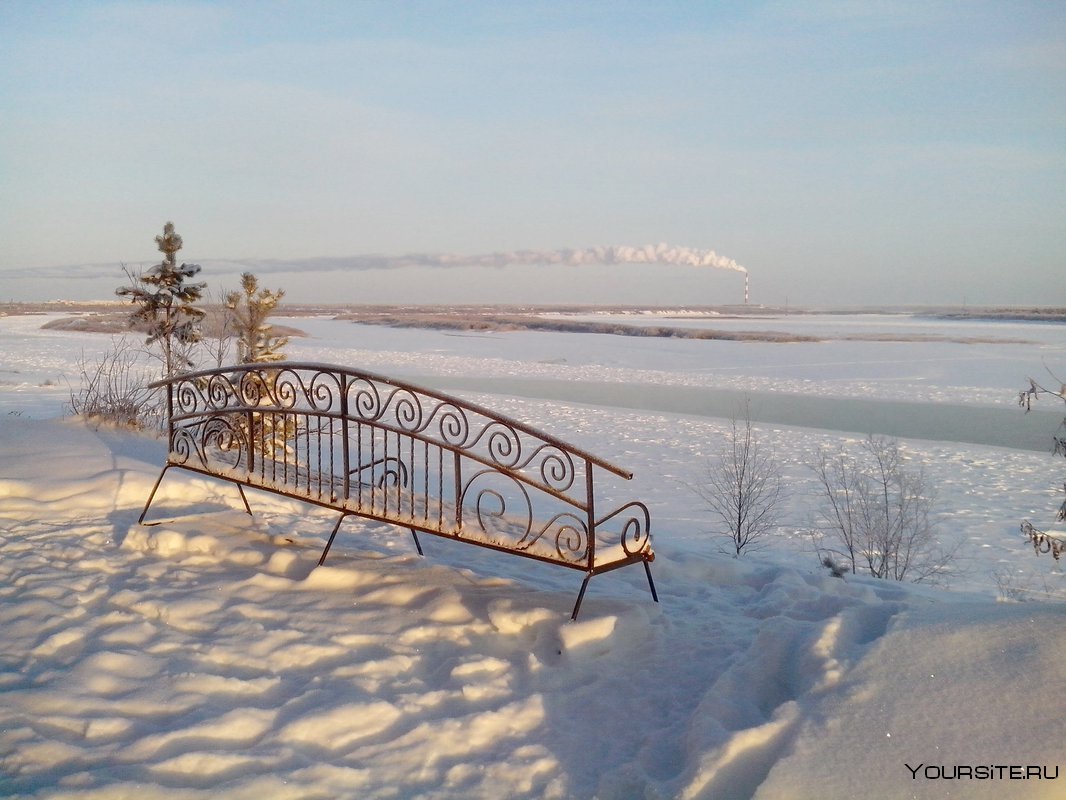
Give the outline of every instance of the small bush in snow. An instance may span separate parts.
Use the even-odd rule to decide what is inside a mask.
[[[749,406],[746,402],[742,421],[733,416],[725,445],[708,466],[703,482],[693,487],[718,523],[714,531],[730,539],[730,549],[737,558],[746,550],[755,550],[766,545],[765,539],[778,525],[780,504],[785,495],[781,474],[772,450],[760,440],[751,422]]]
[[[139,428],[160,427],[163,414],[159,396],[147,387],[150,377],[139,361],[137,354],[126,341],[116,340],[97,363],[89,363],[83,356],[78,359],[79,379],[78,388],[71,391],[69,406],[72,413],[93,420],[121,426]]]
[[[864,572],[878,578],[901,581],[940,582],[949,575],[958,547],[945,544],[938,533],[935,516],[935,493],[921,467],[908,468],[898,441],[871,436],[856,448],[824,451],[814,469],[822,502],[817,512],[818,547],[822,560],[827,556],[853,573]]]

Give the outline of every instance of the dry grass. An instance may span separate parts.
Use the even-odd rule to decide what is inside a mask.
[[[762,342],[810,342],[822,339],[802,334],[758,329],[760,318],[821,314],[902,313],[942,319],[1066,321],[1066,308],[960,308],[929,307],[918,309],[787,309],[768,306],[703,306],[687,308],[650,308],[634,306],[590,307],[586,306],[460,305],[437,306],[286,304],[279,312],[286,317],[323,316],[369,325],[459,331],[548,331],[609,334],[626,336]],[[129,304],[122,302],[76,303],[0,303],[0,315],[69,312],[69,316],[52,320],[43,326],[50,329],[115,334],[128,331]],[[940,337],[934,334],[880,332],[868,334],[848,334],[839,338],[875,341],[951,341],[978,344],[986,339]],[[741,331],[683,327],[672,324],[672,319],[694,319],[712,320],[749,320],[753,329]],[[204,335],[217,338],[221,330],[220,306],[205,306]],[[282,336],[306,336],[300,329],[275,324],[275,332]],[[586,318],[595,316],[611,317],[602,321]]]
[[[129,322],[130,311],[128,303],[120,306],[92,307],[75,315],[51,320],[43,325],[42,329],[96,333],[119,334],[132,329]],[[202,323],[202,333],[207,338],[219,338],[223,329],[223,309],[219,306],[203,306],[206,313]],[[276,335],[292,337],[307,336],[304,332],[292,327],[274,324],[273,329]],[[132,326],[134,330],[146,331],[143,326]],[[28,311],[23,313],[47,313],[43,311]],[[51,310],[69,310],[63,307]]]
[[[608,334],[621,336],[771,342],[807,342],[820,341],[817,337],[770,331],[730,331],[676,327],[661,325],[628,324],[624,322],[601,322],[534,315],[486,313],[468,315],[450,310],[437,312],[421,310],[417,311],[387,313],[375,312],[352,312],[341,314],[335,318],[365,324],[444,330],[505,332],[512,331],[541,331]]]

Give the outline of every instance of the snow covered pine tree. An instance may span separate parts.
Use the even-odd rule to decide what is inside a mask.
[[[234,291],[226,294],[225,304],[237,336],[238,362],[242,364],[271,362],[283,360],[285,355],[280,351],[289,341],[288,337],[274,335],[272,326],[265,321],[273,313],[284,294],[283,290],[259,289],[257,277],[248,271],[241,275],[242,292]]]
[[[272,326],[266,320],[274,312],[284,294],[283,290],[260,289],[255,275],[246,271],[241,277],[241,291],[233,291],[226,294],[224,302],[229,318],[228,323],[237,336],[237,355],[239,364],[268,363],[282,361],[285,357],[281,350],[289,341],[288,337],[274,335]],[[292,452],[292,442],[297,434],[295,418],[274,412],[256,413],[251,414],[251,429],[247,434],[251,448],[260,456],[284,459],[286,454]],[[271,373],[265,371],[266,383],[262,386],[261,399],[266,403],[273,394],[266,384],[274,385]]]
[[[175,232],[173,223],[168,221],[164,226],[163,235],[156,237],[158,248],[164,255],[163,262],[139,274],[126,273],[132,284],[115,290],[117,295],[129,298],[137,307],[130,317],[130,326],[145,325],[148,336],[145,343],[149,346],[156,345],[160,347],[164,378],[169,378],[194,366],[187,346],[201,339],[200,324],[205,312],[193,305],[200,299],[205,283],[187,283],[202,269],[196,264],[177,264],[176,254],[182,247],[182,237]]]

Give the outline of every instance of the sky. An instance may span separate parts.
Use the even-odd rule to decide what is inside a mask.
[[[463,267],[461,256],[657,244],[711,251],[748,269],[753,301],[770,304],[1066,304],[1066,4],[1055,2],[401,2],[19,2],[0,2],[0,300],[31,294],[106,294],[121,278],[120,264],[149,265],[158,261],[153,238],[170,219],[185,239],[184,261],[265,270],[298,300],[581,302],[739,303],[744,279],[738,271],[676,265]],[[414,254],[448,254],[448,266],[316,270],[316,259],[372,255],[387,259]],[[65,266],[80,266],[79,280],[56,283]]]

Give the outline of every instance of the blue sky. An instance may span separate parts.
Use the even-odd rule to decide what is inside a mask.
[[[589,2],[585,3],[375,2],[40,2],[0,1],[0,286],[27,269],[73,264],[154,263],[154,235],[171,219],[185,238],[187,260],[297,259],[366,254],[457,253],[664,243],[715,251],[748,267],[755,297],[765,303],[1066,303],[1066,4],[1059,2]],[[562,300],[569,286],[611,282],[611,300],[692,302],[694,281],[705,281],[708,302],[735,300],[736,273],[695,277],[684,267],[644,270],[511,269],[453,271],[446,299],[423,273],[399,269],[367,279],[374,299],[455,300],[469,280],[471,299],[530,300],[554,280]]]

